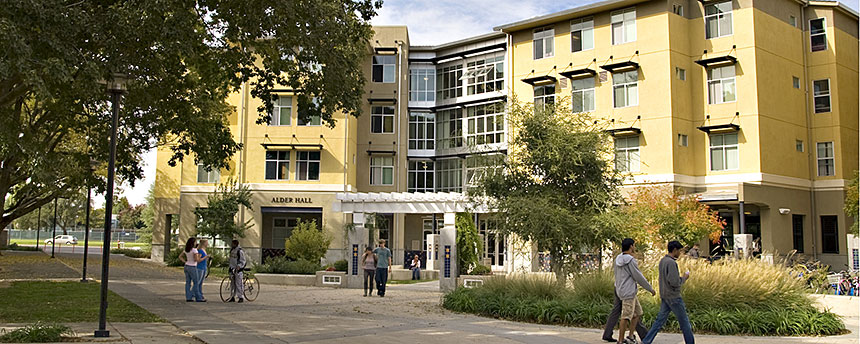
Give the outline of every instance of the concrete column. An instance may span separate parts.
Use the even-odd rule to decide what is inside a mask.
[[[440,242],[439,278],[440,282],[440,289],[444,292],[449,292],[453,290],[457,287],[456,282],[458,276],[457,255],[455,220],[455,213],[451,212],[444,213],[444,224],[439,236]]]
[[[353,229],[348,234],[347,259],[348,263],[347,276],[347,288],[362,288],[363,278],[363,269],[361,265],[361,258],[365,249],[368,245],[368,234],[365,225],[365,213],[353,213],[352,216]]]

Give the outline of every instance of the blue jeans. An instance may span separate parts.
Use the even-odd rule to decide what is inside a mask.
[[[204,269],[198,269],[198,281],[196,285],[195,286],[197,292],[201,299],[203,299],[203,291],[202,286],[206,276],[207,271]]]
[[[376,271],[376,276],[375,276],[377,284],[377,294],[380,296],[384,296],[385,294],[388,277],[389,268],[377,268]]]
[[[686,344],[694,344],[695,342],[689,319],[687,314],[685,305],[682,298],[668,300],[664,299],[661,300],[661,306],[658,314],[651,328],[642,340],[642,344],[651,344],[668,319],[670,310],[673,314],[674,313],[679,323],[680,329],[683,334],[684,340]]]
[[[199,294],[197,287],[200,281],[199,276],[198,269],[194,266],[190,266],[186,265],[184,267],[185,277],[186,275],[185,292],[186,300],[190,300],[194,299],[198,300],[202,300],[202,295]]]
[[[422,278],[420,277],[421,269],[419,268],[414,268],[412,271],[412,280],[419,280]]]

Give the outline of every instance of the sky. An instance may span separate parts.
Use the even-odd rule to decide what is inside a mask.
[[[382,8],[371,22],[375,25],[404,25],[408,27],[410,41],[411,45],[436,45],[490,32],[494,27],[540,15],[551,13],[596,2],[596,0],[547,1],[498,0],[385,0]],[[145,202],[145,197],[155,178],[155,167],[156,155],[154,149],[143,156],[145,178],[137,182],[134,187],[122,185],[122,195],[128,197],[130,204],[140,204]],[[848,0],[841,2],[857,12],[859,0]],[[103,199],[97,199],[97,207],[103,203]]]

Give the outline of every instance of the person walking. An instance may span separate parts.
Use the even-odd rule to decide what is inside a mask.
[[[184,272],[186,277],[185,290],[185,294],[186,302],[191,302],[196,300],[198,302],[205,302],[202,295],[198,294],[197,284],[199,283],[199,277],[197,265],[204,260],[200,256],[197,249],[194,247],[196,243],[196,238],[192,237],[186,241],[184,252],[178,257],[184,264]]]
[[[372,295],[375,281],[376,263],[377,259],[369,246],[365,250],[364,254],[362,255],[361,262],[364,272],[363,286],[364,290],[364,297],[367,297],[368,295]]]
[[[411,263],[410,268],[412,271],[412,280],[420,280],[421,278],[421,263],[419,255],[415,255]]]
[[[658,265],[661,306],[657,316],[651,328],[642,340],[642,344],[651,344],[656,337],[657,333],[661,330],[668,318],[670,311],[674,313],[684,338],[685,344],[694,344],[694,337],[691,326],[681,294],[681,286],[686,282],[690,275],[689,271],[685,273],[683,277],[680,276],[678,266],[676,261],[680,255],[682,245],[677,241],[670,241],[667,246],[668,254],[662,258]]]
[[[232,273],[233,279],[232,283],[233,287],[231,298],[226,301],[229,302],[237,302],[236,300],[238,297],[238,303],[244,303],[244,297],[243,270],[245,268],[247,261],[246,256],[243,250],[239,245],[239,241],[234,239],[231,243],[231,248],[229,256],[229,268]]]
[[[617,342],[617,339],[612,337],[615,326],[618,324],[622,309],[622,302],[617,293],[614,292],[614,305],[609,315],[608,315],[602,339],[607,342]],[[636,326],[635,329],[640,338],[644,338],[649,330],[639,321]]]
[[[635,252],[635,241],[629,237],[622,240],[622,253],[615,259],[615,291],[621,301],[622,305],[621,309],[618,344],[633,344],[637,343],[634,331],[641,318],[643,311],[637,297],[638,285],[649,291],[652,295],[656,295],[655,291],[641,272],[638,267],[638,263],[632,254]],[[626,339],[624,334],[629,328],[629,333]]]
[[[384,297],[386,290],[386,286],[392,260],[392,253],[386,246],[386,240],[379,240],[379,245],[373,252],[377,258],[376,270],[377,296]]]
[[[196,285],[197,293],[205,302],[205,297],[203,296],[203,292],[202,285],[207,275],[208,267],[209,261],[210,263],[211,256],[207,254],[206,250],[208,247],[208,240],[204,239],[201,239],[198,244],[197,250],[202,260],[197,264],[198,276],[198,281]]]

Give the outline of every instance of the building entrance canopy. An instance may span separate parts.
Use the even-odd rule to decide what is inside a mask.
[[[444,213],[470,212],[475,213],[485,213],[489,212],[485,206],[472,203],[466,195],[459,193],[336,193],[336,200],[333,205],[334,210],[346,213],[390,213],[413,214]]]

